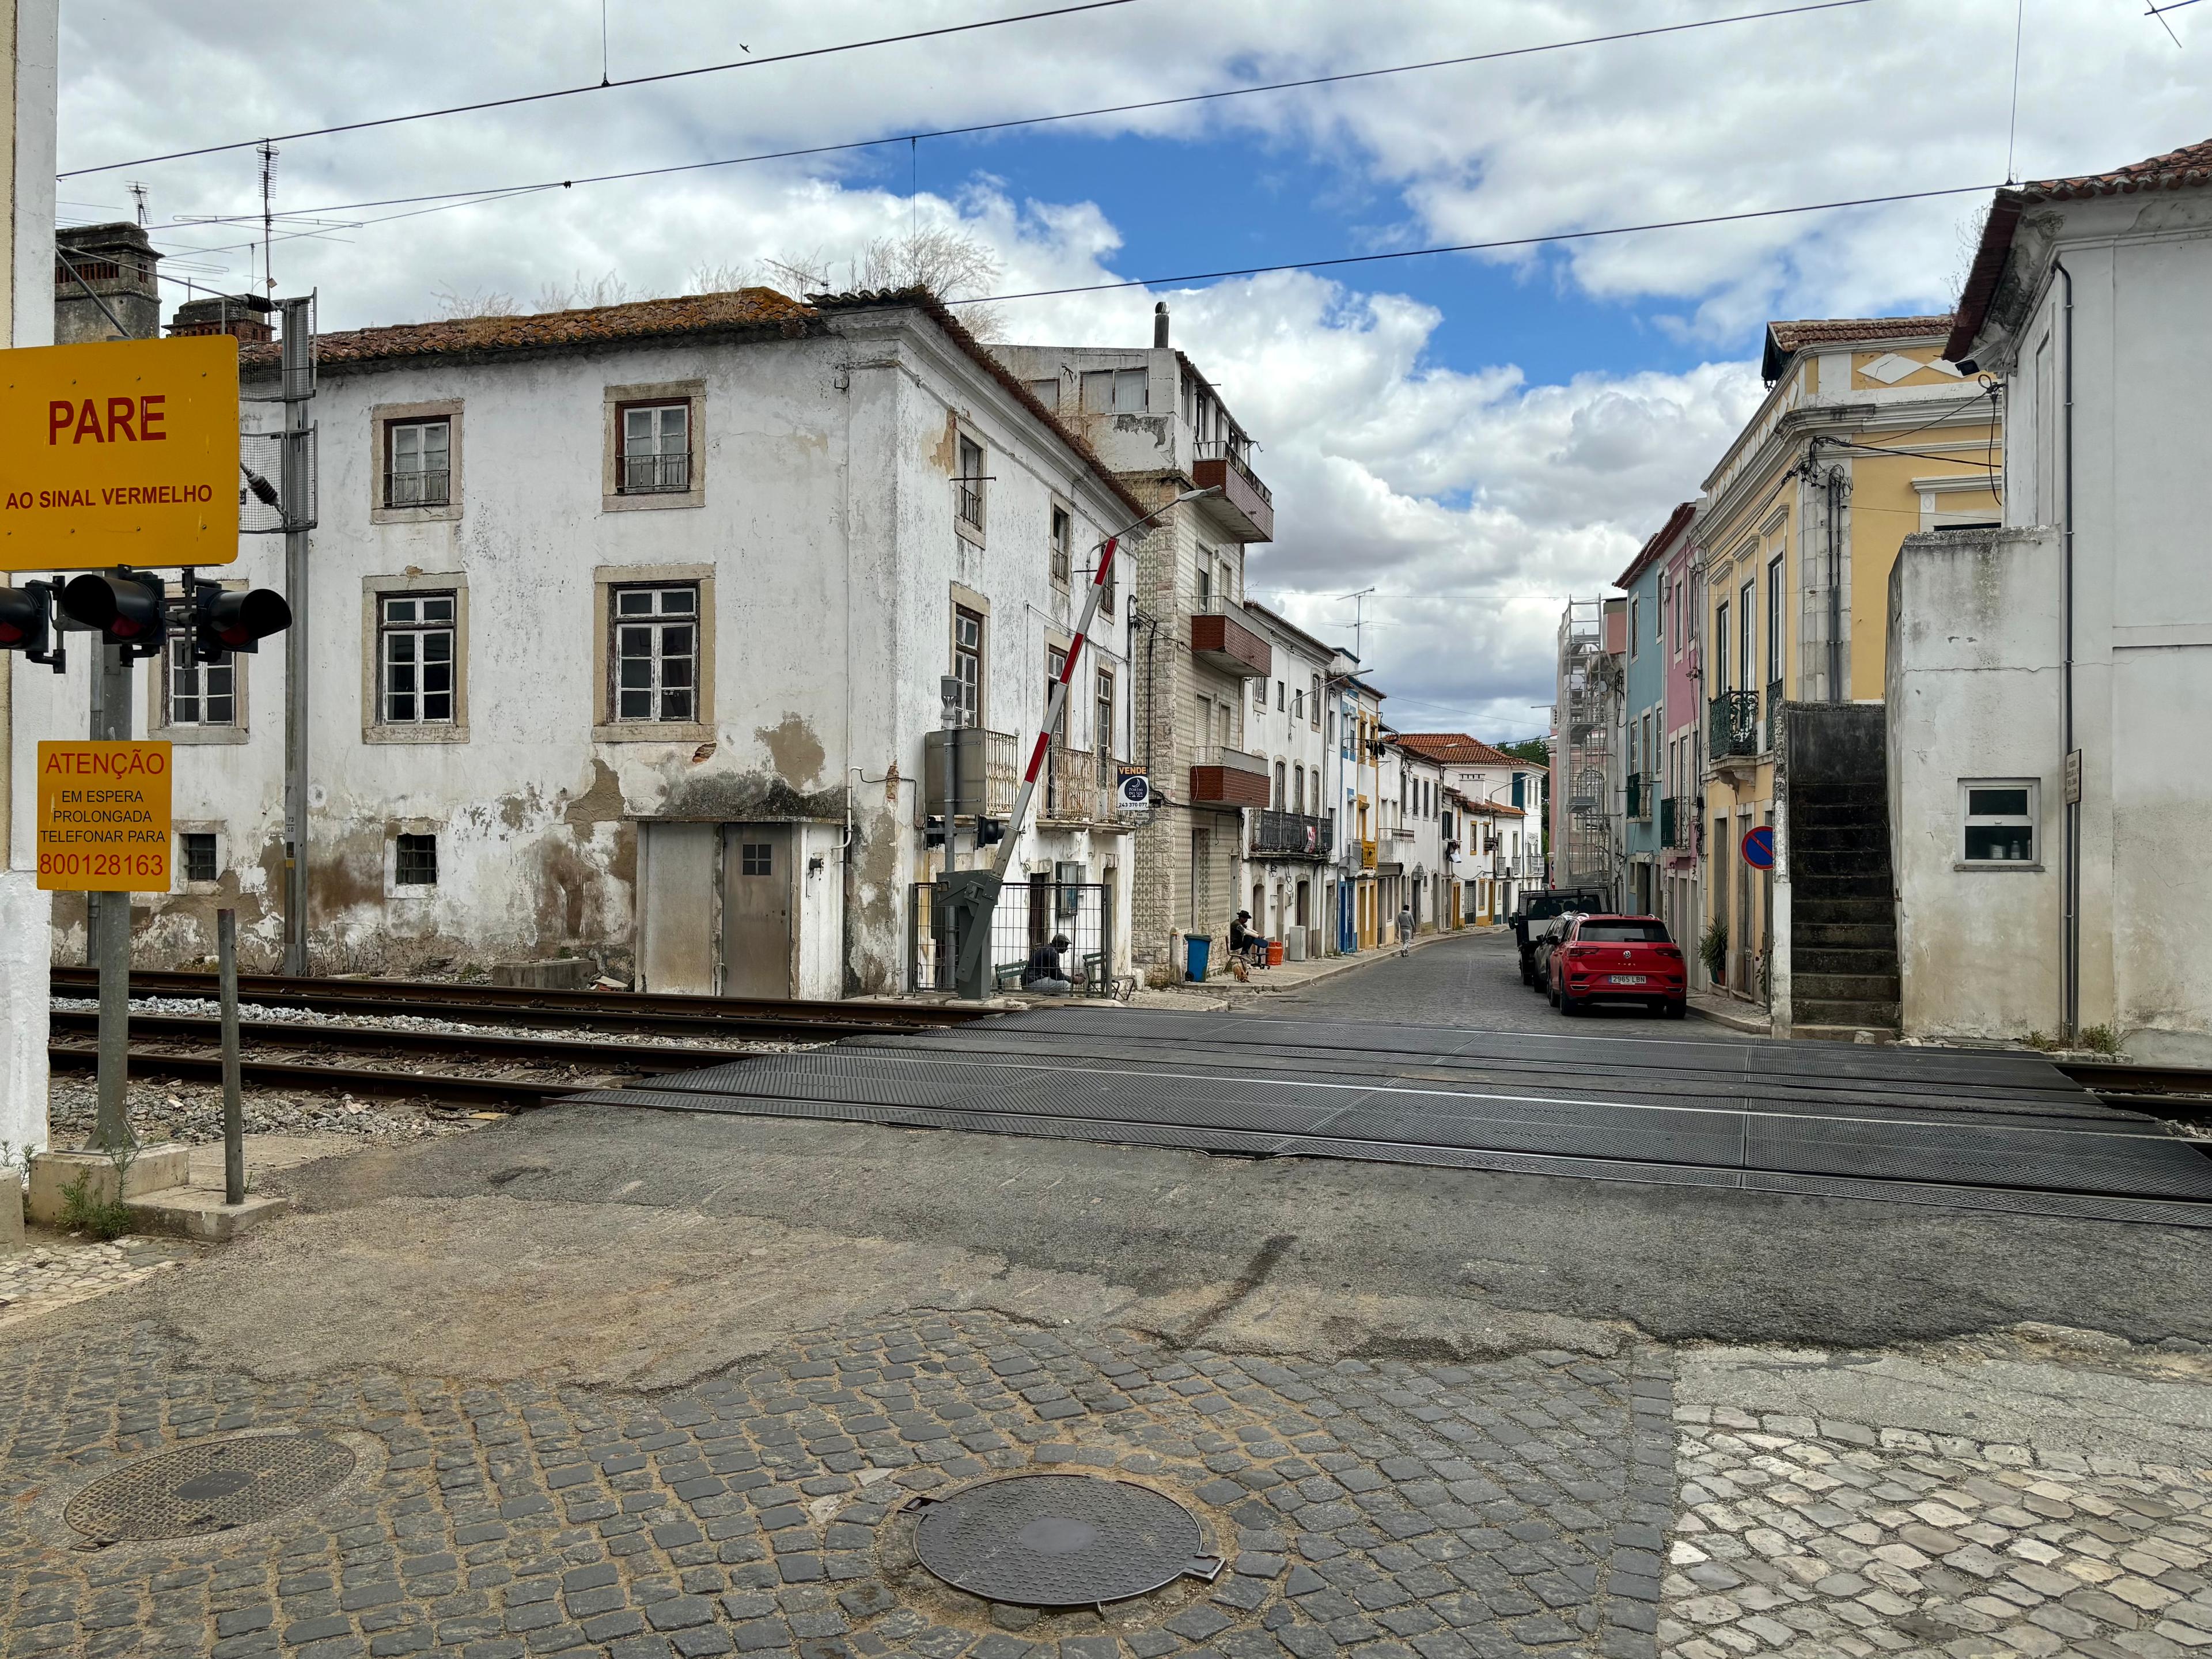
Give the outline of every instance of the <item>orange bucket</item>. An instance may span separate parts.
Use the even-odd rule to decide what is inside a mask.
[[[1273,940],[1267,944],[1267,964],[1270,968],[1282,965],[1285,956],[1285,946],[1281,940]]]

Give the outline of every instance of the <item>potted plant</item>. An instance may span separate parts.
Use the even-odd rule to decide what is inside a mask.
[[[1707,926],[1700,941],[1699,956],[1711,982],[1717,986],[1726,984],[1726,963],[1729,942],[1728,928],[1724,920],[1717,918]]]

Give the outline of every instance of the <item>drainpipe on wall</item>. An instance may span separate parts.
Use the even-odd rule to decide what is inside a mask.
[[[2053,266],[2064,283],[2062,368],[2064,386],[2063,441],[2063,515],[2062,539],[2063,583],[2063,739],[2062,780],[2075,750],[2075,589],[2074,569],[2075,513],[2073,496],[2074,462],[2073,285],[2070,271],[2057,258]],[[2063,1022],[2069,1042],[2078,1042],[2080,1033],[2080,938],[2081,804],[2077,798],[2065,803],[2066,838],[2063,896]]]
[[[1832,465],[1822,481],[1826,496],[1829,590],[1829,624],[1827,647],[1827,676],[1830,702],[1841,702],[1850,700],[1842,679],[1841,608],[1842,564],[1839,541],[1839,517],[1842,482],[1840,466]]]

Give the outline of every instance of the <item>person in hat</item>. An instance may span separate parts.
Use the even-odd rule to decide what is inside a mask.
[[[1232,957],[1243,959],[1253,966],[1266,966],[1267,941],[1249,926],[1251,919],[1249,911],[1240,910],[1232,921],[1229,932],[1229,945]]]
[[[1057,933],[1048,942],[1034,947],[1019,978],[1024,991],[1048,994],[1067,994],[1073,988],[1060,957],[1072,943],[1064,933]]]

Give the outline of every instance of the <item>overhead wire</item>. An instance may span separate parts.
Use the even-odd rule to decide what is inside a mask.
[[[1980,184],[1610,227],[1358,254],[1279,262],[1244,267],[1126,279],[945,301],[947,306],[983,305],[1080,294],[1176,285],[1298,270],[1339,268],[1455,253],[1498,251],[1666,230],[1686,228],[1991,191],[2002,186]]]
[[[963,33],[1013,24],[1122,6],[1135,0],[1083,0],[1053,9],[757,57],[543,91],[198,147],[67,170],[55,175],[64,179],[252,148],[257,145],[373,130],[393,125],[774,64]]]
[[[1872,3],[1870,0],[1817,0],[1813,3],[1436,59],[1070,111],[902,133],[592,175],[337,204],[297,210],[303,213],[335,212],[602,184],[866,149],[924,140],[966,137],[1114,115],[1126,115],[1262,94],[1307,88],[1692,31]]]

